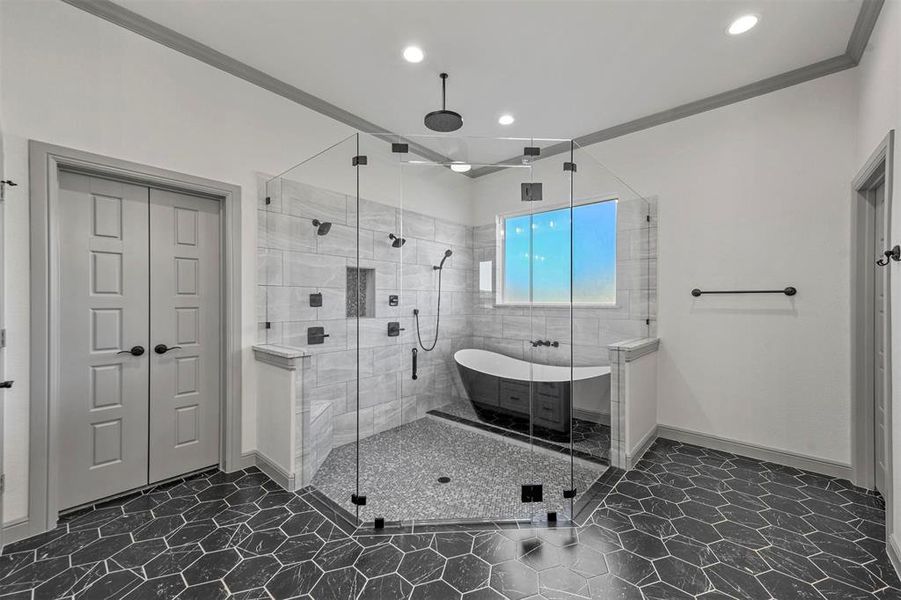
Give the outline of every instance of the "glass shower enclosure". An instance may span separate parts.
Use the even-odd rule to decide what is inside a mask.
[[[258,215],[258,341],[300,348],[310,354],[299,379],[297,455],[301,485],[312,486],[359,522],[376,528],[447,521],[564,522],[577,517],[602,473],[621,460],[624,412],[612,399],[607,345],[653,334],[656,258],[653,206],[572,140],[374,135],[360,133],[349,136],[280,175],[264,179]]]

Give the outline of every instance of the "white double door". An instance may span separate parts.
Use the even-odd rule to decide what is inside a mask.
[[[220,444],[220,201],[80,174],[59,173],[58,288],[60,294],[58,406],[53,407],[58,442],[56,458],[60,510],[77,506],[219,463]]]

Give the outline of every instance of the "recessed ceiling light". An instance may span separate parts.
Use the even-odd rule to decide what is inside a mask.
[[[728,29],[728,33],[732,35],[739,35],[745,33],[755,27],[759,21],[758,15],[748,14],[739,17],[732,22]]]
[[[500,116],[498,120],[499,124],[504,125],[508,125],[512,124],[515,120],[513,116],[509,114],[505,114],[501,116]]]
[[[415,46],[409,46],[404,49],[403,53],[404,59],[411,63],[418,63],[422,61],[424,57],[424,53],[419,47]]]
[[[470,164],[459,162],[457,162],[450,165],[451,170],[458,173],[464,173],[470,171],[472,167]]]

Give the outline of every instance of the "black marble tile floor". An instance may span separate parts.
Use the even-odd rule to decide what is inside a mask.
[[[69,516],[52,532],[7,546],[0,557],[0,600],[92,599],[277,600],[297,598],[323,600],[351,599],[592,600],[887,600],[901,598],[901,584],[885,553],[882,498],[843,481],[734,455],[659,439],[636,467],[598,493],[599,506],[582,526],[549,528],[494,525],[479,531],[434,528],[428,532],[390,535],[351,527],[320,502],[318,490],[286,493],[256,469],[228,474],[213,471]]]

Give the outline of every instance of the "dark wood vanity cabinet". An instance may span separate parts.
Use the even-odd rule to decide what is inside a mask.
[[[570,428],[571,386],[570,382],[531,382],[499,378],[458,365],[462,380],[472,402],[478,413],[486,412],[531,421],[538,428],[544,428],[559,432],[568,433]]]

